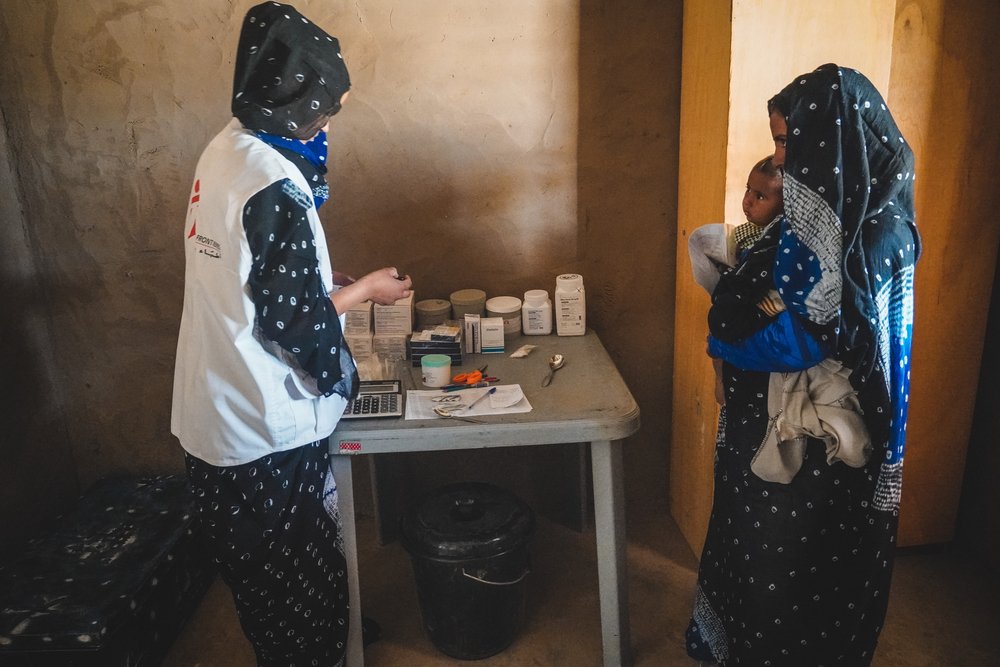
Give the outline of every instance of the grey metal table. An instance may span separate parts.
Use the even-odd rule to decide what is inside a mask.
[[[353,488],[351,473],[353,455],[574,443],[589,443],[591,451],[595,526],[604,666],[630,665],[628,605],[626,575],[623,474],[621,440],[639,430],[639,408],[596,334],[590,331],[584,336],[571,337],[543,336],[520,337],[508,342],[505,354],[466,355],[462,371],[489,364],[489,373],[501,378],[503,384],[520,384],[533,409],[530,413],[482,417],[483,424],[441,419],[431,420],[381,419],[342,420],[330,439],[334,473],[337,481],[347,555],[351,613],[347,664],[353,667],[363,665],[359,582]],[[425,389],[420,381],[420,370],[403,361],[397,369],[404,389]],[[547,388],[539,385],[547,370],[546,359],[553,353],[563,354],[568,360]],[[525,342],[539,346],[525,359],[509,359],[509,353]]]

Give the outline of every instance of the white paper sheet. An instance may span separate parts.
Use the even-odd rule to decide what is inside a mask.
[[[459,407],[470,405],[489,391],[487,387],[446,392],[441,390],[407,390],[406,395],[405,419],[445,419],[434,412],[434,407],[456,408],[456,416],[469,417],[530,412],[532,408],[519,385],[495,385],[496,392],[469,409]]]

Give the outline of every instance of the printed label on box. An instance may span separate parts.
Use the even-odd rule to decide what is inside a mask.
[[[408,297],[398,300],[391,305],[374,304],[374,326],[376,335],[381,334],[411,334],[413,330],[413,293]]]
[[[372,307],[373,305],[371,301],[366,301],[349,308],[344,314],[344,333],[362,335],[370,334],[372,329]]]
[[[502,317],[488,317],[481,319],[481,349],[482,353],[500,353],[504,352],[504,321]]]

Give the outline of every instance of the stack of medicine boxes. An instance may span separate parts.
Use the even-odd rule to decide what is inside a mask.
[[[408,297],[398,300],[393,305],[384,305],[374,304],[373,308],[374,322],[373,350],[383,360],[391,359],[400,360],[407,358],[407,344],[413,330],[414,308],[414,299],[412,291]]]
[[[350,308],[345,314],[344,335],[355,359],[363,359],[371,357],[374,352],[383,360],[395,359],[400,360],[407,358],[407,343],[412,332],[413,314],[413,294],[407,297],[385,306],[366,301]]]
[[[345,314],[344,323],[344,335],[353,357],[357,360],[371,358],[373,351],[372,318],[373,310],[372,301],[365,301],[348,309]]]
[[[454,323],[445,323],[432,326],[421,331],[415,332],[410,339],[410,357],[413,367],[420,367],[422,357],[429,354],[439,354],[448,355],[451,359],[452,366],[459,366],[463,364],[462,341],[462,329]]]

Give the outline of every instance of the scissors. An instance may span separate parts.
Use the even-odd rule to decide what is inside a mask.
[[[457,375],[452,378],[452,382],[455,384],[464,385],[470,385],[485,381],[495,381],[499,378],[485,377],[484,373],[488,365],[484,365],[484,366],[476,370],[463,373]]]

